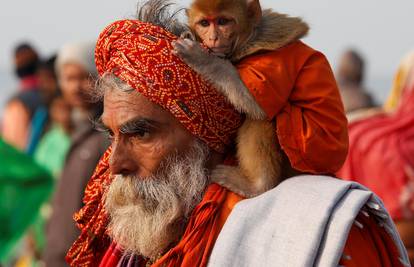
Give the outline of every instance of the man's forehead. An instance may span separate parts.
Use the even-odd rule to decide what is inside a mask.
[[[154,121],[162,123],[165,123],[171,120],[173,116],[156,104],[150,101],[142,95],[136,92],[125,92],[114,89],[115,90],[108,90],[104,96],[104,106],[103,113],[101,118],[103,123],[108,126],[112,124],[111,126],[119,126],[133,119],[138,118],[145,120]]]

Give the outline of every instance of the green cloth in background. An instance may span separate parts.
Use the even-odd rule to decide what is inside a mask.
[[[45,169],[41,167],[29,156],[15,149],[0,139],[0,234],[0,262],[5,262],[14,246],[24,234],[26,230],[35,220],[39,213],[39,209],[44,202],[49,198],[53,188],[53,179],[49,173]]]
[[[64,165],[67,153],[68,153],[71,144],[71,140],[69,135],[65,133],[61,126],[55,125],[42,137],[35,152],[34,157],[37,163],[42,166],[46,169],[57,179],[60,175]]]

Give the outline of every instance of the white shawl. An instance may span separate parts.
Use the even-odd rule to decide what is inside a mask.
[[[362,208],[378,219],[380,225],[385,228],[395,242],[400,254],[400,260],[405,266],[410,266],[407,253],[393,223],[380,199],[373,193],[364,187],[356,183],[325,176],[313,176],[308,175],[290,178],[272,190],[255,198],[242,201],[236,205],[226,222],[214,246],[209,262],[209,267],[242,266],[254,267],[263,266],[299,267],[316,266],[338,266],[351,227]]]

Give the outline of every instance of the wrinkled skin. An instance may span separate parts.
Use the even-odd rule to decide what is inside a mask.
[[[186,152],[194,142],[196,137],[184,128],[170,113],[159,106],[149,101],[143,96],[135,92],[123,92],[115,89],[106,92],[104,98],[104,112],[101,118],[103,126],[107,130],[111,137],[112,141],[112,152],[110,160],[110,168],[112,174],[133,175],[137,177],[147,177],[156,172],[163,160],[173,153],[181,154]],[[210,158],[207,164],[206,168],[211,168],[222,161],[222,155],[215,152],[211,151]]]

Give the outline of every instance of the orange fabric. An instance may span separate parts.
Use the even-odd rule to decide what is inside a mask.
[[[393,267],[404,266],[399,260],[399,255],[396,247],[389,234],[385,230],[384,228],[380,227],[374,218],[363,215],[359,215],[356,220],[363,225],[362,229],[358,227],[354,224],[351,229],[348,239],[345,246],[343,256],[339,264],[340,266],[353,267]]]
[[[226,220],[233,208],[242,198],[236,194],[216,184],[212,184],[208,188],[202,201],[195,209],[191,217],[181,241],[158,261],[151,266],[154,267],[172,267],[179,266],[184,267],[203,266],[207,266],[208,260],[217,238]]]
[[[282,148],[287,155],[293,167],[298,170],[305,172],[321,174],[334,173],[341,167],[347,155],[348,145],[347,121],[337,85],[330,66],[324,55],[307,46],[299,40],[278,50],[257,54],[243,59],[237,66],[241,78],[252,94],[271,120],[276,119],[277,125],[277,135]]]

